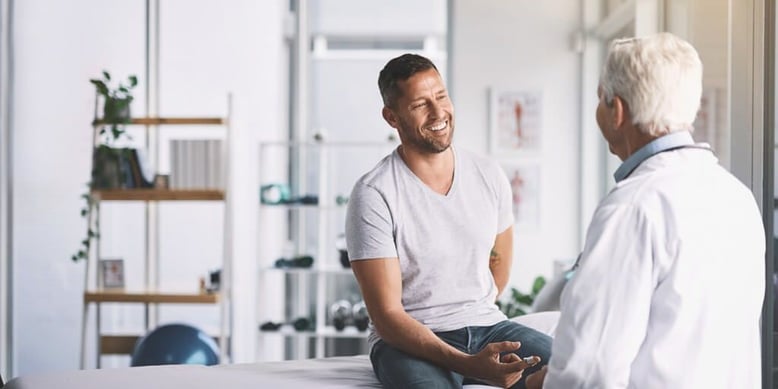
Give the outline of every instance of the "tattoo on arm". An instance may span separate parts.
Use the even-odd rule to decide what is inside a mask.
[[[490,254],[490,267],[493,267],[497,265],[500,261],[500,255],[493,249],[491,249]]]

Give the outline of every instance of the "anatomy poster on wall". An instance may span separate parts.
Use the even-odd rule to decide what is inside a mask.
[[[514,217],[516,226],[521,228],[534,229],[539,228],[540,214],[540,170],[539,165],[514,162],[501,162],[502,167],[507,176],[511,186]]]
[[[514,91],[491,88],[490,93],[490,150],[493,154],[501,156],[516,156],[525,153],[535,153],[540,151],[542,130],[542,93],[538,91]]]

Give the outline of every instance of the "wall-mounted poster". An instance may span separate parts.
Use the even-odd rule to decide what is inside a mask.
[[[539,228],[540,216],[540,170],[539,165],[514,162],[509,162],[503,161],[501,165],[509,180],[512,191],[512,198],[515,223],[517,227],[533,229]]]
[[[540,151],[542,130],[542,93],[538,91],[515,91],[492,88],[490,92],[490,150],[493,154],[501,156],[515,156],[520,153],[527,152],[535,153]]]

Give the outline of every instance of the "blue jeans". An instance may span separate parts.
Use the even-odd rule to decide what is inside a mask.
[[[463,384],[480,382],[448,370],[428,361],[412,356],[381,341],[377,342],[371,350],[370,357],[375,374],[384,388],[461,388]],[[511,321],[506,320],[491,326],[467,327],[456,330],[436,333],[437,336],[448,344],[467,354],[475,354],[482,350],[489,343],[508,341],[521,341],[521,348],[515,353],[521,357],[536,356],[541,357],[541,363],[525,370],[519,382],[511,388],[525,389],[524,381],[527,376],[538,370],[550,360],[552,338],[533,329]]]

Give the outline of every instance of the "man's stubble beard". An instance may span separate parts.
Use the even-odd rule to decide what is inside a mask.
[[[444,152],[450,148],[453,140],[454,128],[452,124],[452,120],[447,118],[449,129],[449,133],[447,137],[443,142],[433,138],[426,137],[422,134],[417,133],[415,128],[412,128],[404,122],[401,123],[404,133],[414,135],[411,137],[406,137],[403,143],[408,143],[408,145],[418,150],[435,154]]]

